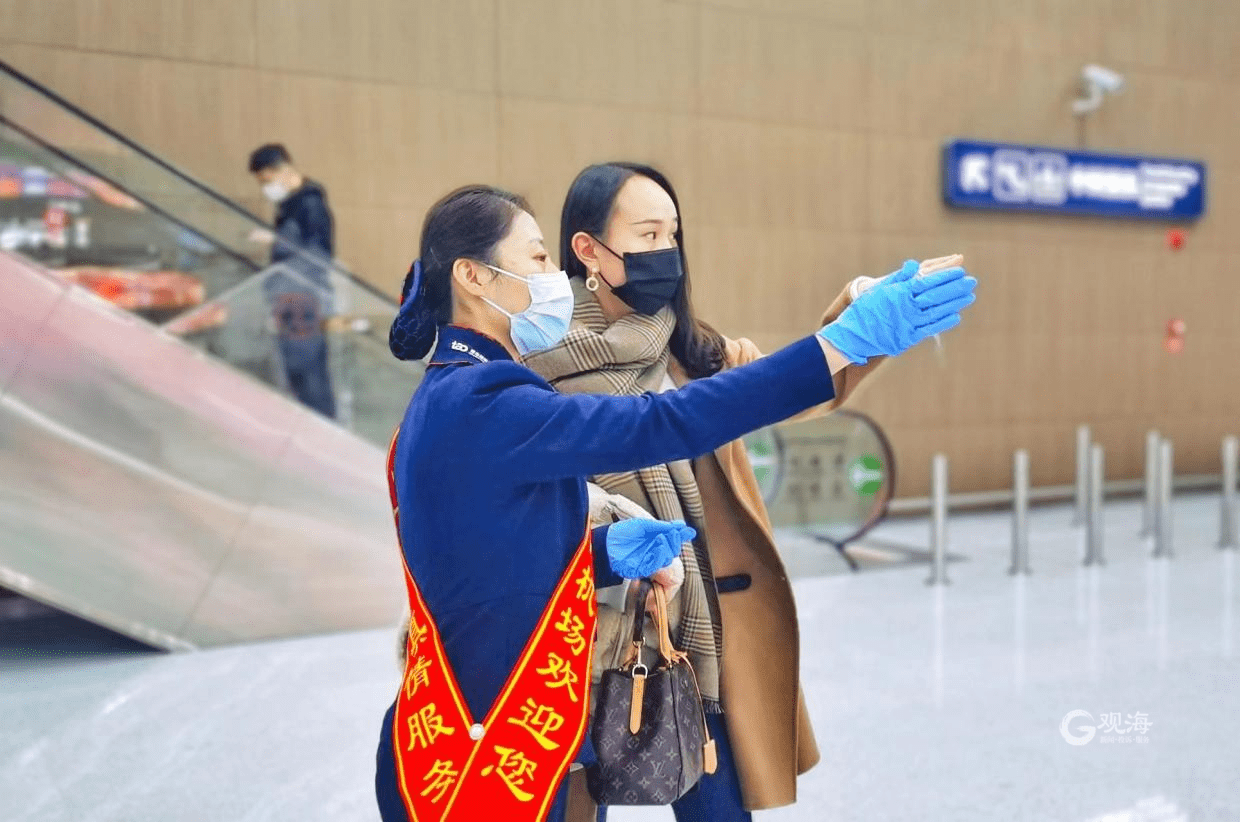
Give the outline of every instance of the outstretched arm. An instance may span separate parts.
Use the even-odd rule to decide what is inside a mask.
[[[886,361],[887,357],[873,357],[866,365],[857,365],[845,361],[840,368],[832,368],[834,380],[834,396],[831,400],[813,407],[790,418],[790,422],[802,421],[822,416],[837,409],[856,391],[862,380],[879,368]],[[727,367],[731,368],[749,364],[763,357],[762,351],[750,339],[742,338],[726,339],[725,358]],[[849,289],[845,287],[822,316],[821,325],[826,325],[836,320],[852,302]]]
[[[487,383],[480,384],[461,411],[458,422],[470,431],[487,431],[486,437],[458,438],[453,458],[477,460],[522,483],[623,471],[698,456],[742,435],[826,401],[833,397],[833,385],[820,340],[811,336],[752,364],[697,381],[677,391],[637,396],[561,395],[520,365],[487,366]]]

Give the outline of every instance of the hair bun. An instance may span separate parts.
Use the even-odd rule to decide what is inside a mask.
[[[400,309],[393,321],[389,334],[389,347],[395,357],[403,361],[423,359],[429,351],[435,340],[437,328],[435,313],[427,307],[425,296],[425,281],[420,260],[415,260],[407,275],[402,289]]]
[[[414,260],[402,286],[399,303],[403,305],[411,293],[421,289],[422,269],[420,258]]]

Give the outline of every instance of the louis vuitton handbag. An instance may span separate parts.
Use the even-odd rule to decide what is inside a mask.
[[[603,672],[590,732],[598,763],[585,769],[591,796],[601,805],[670,805],[696,784],[704,773],[714,773],[716,765],[715,745],[706,726],[702,700],[693,669],[686,655],[676,650],[670,639],[665,591],[648,580],[642,580],[637,594],[631,647],[621,667]],[[646,595],[654,588],[656,630],[659,642],[658,661],[652,670],[642,660]]]

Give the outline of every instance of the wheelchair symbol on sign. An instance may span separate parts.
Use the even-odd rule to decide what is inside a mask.
[[[1030,189],[1030,158],[1028,152],[1006,149],[994,152],[993,166],[992,194],[997,201],[1008,203],[1023,203],[1029,201]]]

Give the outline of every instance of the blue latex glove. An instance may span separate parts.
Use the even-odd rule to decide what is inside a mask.
[[[620,521],[611,525],[608,530],[606,540],[610,565],[617,574],[628,579],[638,579],[647,577],[665,567],[681,554],[682,543],[692,540],[696,535],[695,529],[680,521],[667,522],[650,519],[635,518]]]
[[[853,301],[835,321],[817,332],[853,363],[865,365],[872,356],[897,356],[927,338],[947,331],[960,323],[960,311],[975,301],[974,289],[977,281],[959,267],[916,279],[919,263],[909,259],[899,271],[884,278]]]

